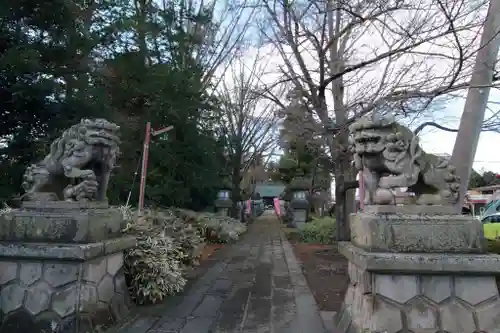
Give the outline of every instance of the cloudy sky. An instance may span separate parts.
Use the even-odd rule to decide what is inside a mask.
[[[475,157],[474,169],[478,171],[482,170],[500,173],[500,150],[495,145],[500,144],[500,134],[491,132],[483,132],[481,134]],[[425,151],[435,153],[446,153],[451,154],[455,143],[456,133],[445,132],[437,129],[429,129],[422,133],[420,142]],[[465,99],[457,99],[449,104],[444,111],[449,121],[444,123],[451,128],[458,128],[461,114],[462,115]],[[497,90],[492,90],[490,94],[490,102],[495,102],[500,100],[500,92]]]
[[[439,57],[434,58],[428,55],[421,62],[414,56],[401,58],[391,66],[394,80],[388,80],[387,84],[389,92],[393,81],[403,85],[407,80],[417,82],[419,77],[424,81],[434,77],[447,77],[448,70],[456,65],[453,61],[446,61]],[[279,68],[285,67],[283,60],[276,48],[269,45],[263,47],[247,49],[242,56],[248,70],[253,67],[254,59],[259,59],[259,69],[266,73],[259,76],[258,82],[268,86],[282,79]],[[500,155],[494,147],[496,142],[500,143],[500,134],[489,132],[485,132],[481,134],[475,157],[474,169],[478,172],[482,170],[500,172]],[[450,133],[428,127],[421,134],[421,144],[428,153],[452,154],[456,133]],[[346,90],[349,98],[353,100],[363,100],[363,97],[356,96],[357,92],[373,90],[370,81],[379,82],[381,73],[386,65],[383,61],[376,65],[359,72],[359,77],[346,75],[347,79],[351,79],[350,85]],[[451,128],[458,128],[461,115],[463,110],[465,99],[457,97],[455,100],[449,101],[444,109],[431,112],[432,119],[441,124]],[[389,37],[370,34],[368,30],[352,42],[357,45],[355,54],[358,61],[373,57],[374,50],[382,53],[381,41]],[[417,49],[425,54],[453,54],[453,47],[449,46],[447,38],[442,40],[436,40],[430,45],[425,44]],[[308,69],[314,71],[318,66],[318,62],[315,56],[306,52],[301,52]],[[464,41],[470,39],[476,41],[468,44],[474,50],[474,44],[478,42],[478,35],[479,31],[474,29],[463,33],[462,37]],[[500,91],[492,90],[490,96],[490,102],[499,102],[498,107],[500,109]],[[225,70],[224,80],[231,86],[231,77]],[[473,11],[473,16],[482,16],[477,13]],[[407,78],[397,82],[396,79],[401,80],[400,76]],[[295,62],[292,55],[288,60]],[[468,80],[468,76],[466,75],[461,80]],[[473,61],[474,57],[470,57],[469,64]],[[414,126],[428,119],[417,122]],[[400,74],[400,69],[404,69]],[[327,99],[331,99],[331,95]]]

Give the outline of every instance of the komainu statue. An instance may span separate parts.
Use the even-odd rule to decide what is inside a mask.
[[[23,200],[40,200],[41,194],[54,194],[60,199],[71,201],[91,200],[106,201],[106,193],[111,172],[114,168],[119,151],[119,126],[104,119],[82,119],[81,122],[64,131],[51,145],[49,154],[40,162],[29,166],[24,173],[22,185],[26,192],[23,196]]]
[[[351,134],[351,147],[354,154],[354,160],[356,168],[362,171],[365,190],[365,204],[383,205],[395,204],[395,198],[394,189],[399,188],[406,188],[415,194],[416,204],[425,205],[451,205],[457,203],[459,196],[459,179],[455,174],[455,168],[449,164],[448,159],[425,153],[420,146],[417,135],[408,128],[391,119],[374,115],[361,118],[350,126],[349,130]]]

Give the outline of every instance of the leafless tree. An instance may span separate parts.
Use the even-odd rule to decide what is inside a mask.
[[[256,8],[250,5],[250,0],[211,0],[205,1],[183,0],[188,12],[193,12],[211,18],[211,23],[207,25],[202,22],[195,22],[188,20],[185,22],[187,30],[204,41],[193,51],[196,55],[197,62],[202,63],[206,69],[204,80],[205,85],[213,84],[216,88],[220,82],[221,83],[225,74],[233,60],[239,56],[250,45],[246,42],[249,39],[248,34],[256,12]]]
[[[278,142],[277,119],[275,109],[275,104],[254,92],[260,85],[259,79],[265,71],[265,66],[260,60],[258,53],[254,58],[252,64],[248,67],[248,59],[237,58],[232,62],[217,92],[219,98],[222,104],[219,122],[219,133],[226,143],[226,152],[230,171],[234,202],[240,197],[240,184],[244,173],[248,171],[251,164],[257,159],[263,159],[268,155],[272,154]]]
[[[281,98],[273,89],[284,84],[292,86],[306,102],[307,111],[322,126],[331,159],[335,161],[334,172],[336,187],[336,214],[339,240],[350,239],[346,222],[348,214],[354,210],[353,192],[344,200],[344,192],[355,176],[347,146],[348,142],[348,125],[359,117],[372,111],[398,113],[402,115],[419,114],[426,110],[437,97],[468,88],[473,62],[478,49],[477,38],[485,17],[486,1],[448,0],[392,0],[384,1],[362,0],[267,0],[262,2],[261,13],[262,23],[261,30],[267,43],[279,53],[283,64],[279,69],[280,78],[266,87],[266,96],[284,108]]]

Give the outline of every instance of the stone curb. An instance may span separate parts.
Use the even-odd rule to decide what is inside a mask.
[[[305,277],[302,272],[299,264],[296,258],[291,245],[281,230],[280,229],[280,234],[283,250],[288,267],[291,280],[293,287],[297,312],[297,319],[299,327],[299,332],[304,333],[331,333],[326,330],[326,326],[321,316],[316,302]]]

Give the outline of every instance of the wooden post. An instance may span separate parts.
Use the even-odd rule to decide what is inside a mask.
[[[155,131],[152,130],[150,121],[146,123],[146,130],[144,142],[142,162],[142,166],[141,177],[139,198],[138,209],[138,216],[141,216],[142,211],[144,207],[145,190],[146,182],[147,170],[149,151],[149,147],[151,140],[151,135],[156,136],[167,132],[173,129],[173,126],[169,126],[159,130]]]
[[[140,189],[138,207],[138,214],[140,217],[144,206],[145,186],[146,182],[147,168],[148,156],[149,152],[149,148],[151,133],[151,123],[147,122],[146,126],[146,130],[143,149],[142,164],[141,174]]]

